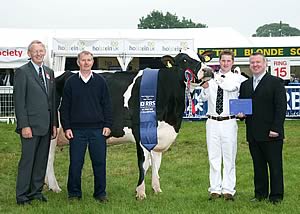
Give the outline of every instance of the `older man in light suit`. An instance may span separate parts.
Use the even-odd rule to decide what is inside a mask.
[[[46,52],[44,44],[37,40],[33,40],[28,47],[28,55],[31,59],[31,61],[17,69],[15,75],[14,98],[17,125],[16,132],[20,134],[22,148],[22,152],[18,167],[18,172],[16,190],[16,196],[17,204],[22,205],[30,204],[31,200],[37,200],[47,202],[47,198],[42,193],[48,157],[48,153],[50,144],[50,139],[56,137],[57,117],[57,112],[55,102],[55,85],[54,72],[43,63]]]

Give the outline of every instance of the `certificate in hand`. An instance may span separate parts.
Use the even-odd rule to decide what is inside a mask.
[[[237,115],[238,113],[242,113],[246,115],[251,115],[252,113],[252,99],[230,99],[229,101],[229,105],[230,115]]]

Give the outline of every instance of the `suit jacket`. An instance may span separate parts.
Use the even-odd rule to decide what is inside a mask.
[[[279,140],[284,138],[284,122],[287,108],[287,104],[286,91],[282,80],[279,78],[266,73],[254,91],[253,88],[253,77],[245,81],[241,85],[239,98],[252,98],[252,115],[248,115],[246,118],[246,133],[248,142],[259,141],[270,141]],[[270,130],[279,133],[279,136],[276,138],[271,138],[268,136]]]
[[[52,132],[52,126],[55,125],[57,126],[57,110],[55,106],[55,86],[54,71],[44,65],[43,67],[45,74],[46,83],[47,87],[47,91],[46,91],[39,78],[36,70],[31,62],[29,62],[16,70],[15,75],[14,96],[14,100],[17,123],[16,131],[20,133],[21,129],[25,127],[31,127],[33,135],[39,136],[43,136],[48,132],[50,127]]]

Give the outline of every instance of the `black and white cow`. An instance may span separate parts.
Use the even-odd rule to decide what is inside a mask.
[[[137,73],[129,72],[101,73],[107,82],[112,100],[113,112],[113,123],[111,135],[107,142],[124,141],[131,141],[136,142],[138,164],[139,170],[139,178],[136,190],[136,196],[138,200],[146,198],[144,178],[148,169],[152,164],[152,187],[155,193],[161,192],[158,172],[160,167],[163,152],[167,150],[175,140],[180,128],[185,107],[185,94],[187,83],[189,88],[200,84],[202,78],[209,78],[213,71],[202,63],[210,60],[211,52],[207,52],[202,55],[197,55],[194,51],[186,50],[179,53],[176,57],[166,56],[162,57],[162,61],[167,67],[159,70],[158,77],[156,103],[157,129],[157,134],[158,144],[150,152],[141,145],[140,140],[140,105],[139,98],[141,78],[143,74],[143,69]],[[46,180],[48,182],[49,188],[56,192],[60,190],[54,175],[53,163],[54,159],[54,153],[56,142],[52,142],[52,147],[50,152]],[[63,75],[57,78],[58,93],[61,93],[63,84],[67,77],[72,74],[66,71]],[[188,80],[185,78],[190,77]]]

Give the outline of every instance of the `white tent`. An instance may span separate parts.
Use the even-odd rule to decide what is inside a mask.
[[[300,37],[245,37],[237,31],[231,28],[225,27],[221,28],[170,29],[123,29],[121,30],[113,29],[18,29],[0,28],[0,53],[6,54],[16,55],[18,48],[22,50],[22,58],[10,57],[8,61],[6,56],[0,55],[0,68],[14,68],[19,66],[27,61],[27,56],[26,52],[28,44],[35,39],[40,40],[46,44],[48,51],[46,63],[56,71],[64,69],[66,58],[76,56],[80,50],[87,49],[93,52],[95,56],[106,57],[104,56],[116,57],[122,69],[125,70],[129,63],[133,57],[160,57],[166,54],[175,56],[178,52],[180,48],[186,47],[194,49],[197,52],[198,48],[217,49],[231,48],[272,47],[300,47]],[[289,56],[292,65],[300,65],[300,48],[295,56]],[[236,57],[236,63],[244,64],[248,63],[248,57]],[[218,59],[214,59],[211,63],[216,63]]]
[[[20,66],[28,61],[27,50],[28,45],[31,41],[36,39],[42,41],[47,47],[48,41],[50,34],[50,30],[32,29],[20,29],[0,28],[0,68],[15,68]],[[49,58],[45,59],[48,61]]]

